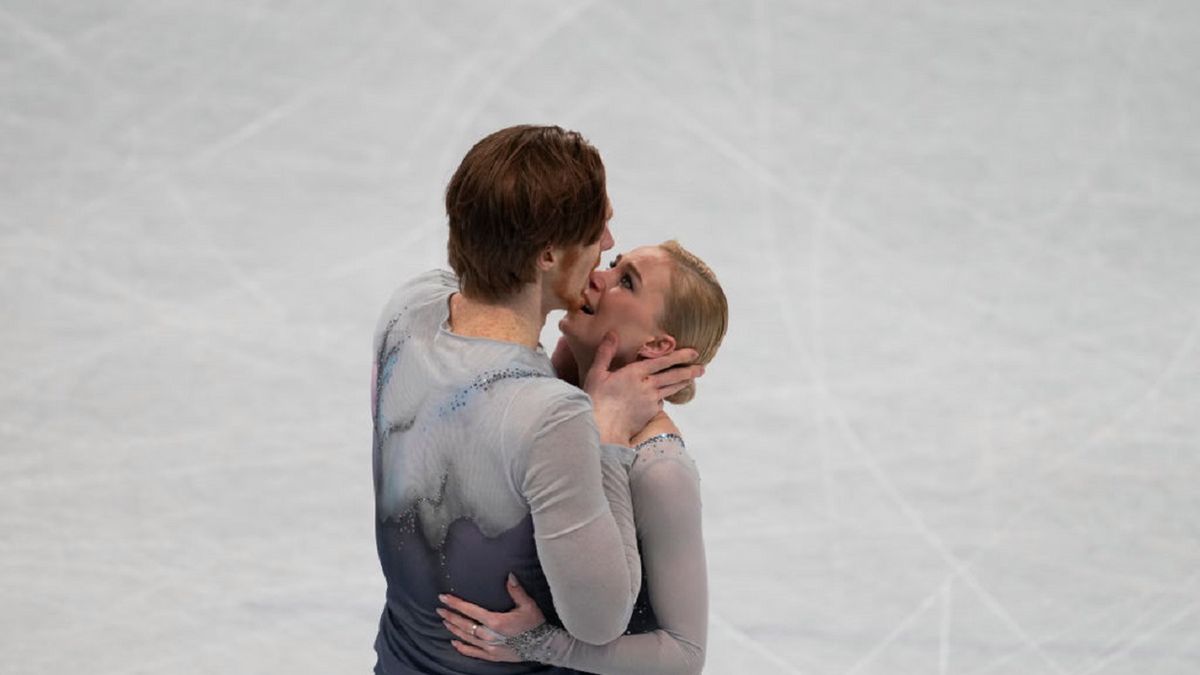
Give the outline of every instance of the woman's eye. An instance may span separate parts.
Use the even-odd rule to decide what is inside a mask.
[[[620,281],[621,285],[630,290],[633,288],[632,277],[628,274],[622,274]]]

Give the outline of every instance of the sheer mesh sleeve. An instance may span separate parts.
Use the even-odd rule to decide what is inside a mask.
[[[538,655],[543,662],[608,675],[675,674],[700,673],[703,666],[707,627],[707,576],[701,524],[701,507],[698,474],[679,437],[673,434],[664,434],[642,443],[630,472],[630,486],[651,604],[659,623],[659,629],[649,633],[626,635],[601,646],[587,644],[561,630],[556,630],[539,646]]]
[[[549,585],[556,611],[565,628],[580,640],[601,645],[621,634],[630,617],[641,582],[641,563],[637,548],[634,519],[624,455],[633,451],[615,446],[601,446],[589,405],[548,425],[540,425],[533,439],[521,489],[530,505],[538,556]]]

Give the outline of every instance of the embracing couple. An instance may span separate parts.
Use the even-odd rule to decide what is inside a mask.
[[[422,274],[399,289],[385,307],[376,330],[372,405],[376,540],[388,592],[375,643],[377,673],[698,673],[703,665],[707,623],[707,595],[698,474],[662,402],[685,403],[726,333],[727,301],[710,268],[674,241],[632,249],[597,271],[602,252],[613,248],[604,168],[597,150],[577,133],[554,127],[517,126],[497,131],[478,142],[463,159],[446,190],[451,269]],[[549,356],[537,341],[549,311],[567,309],[557,347]]]

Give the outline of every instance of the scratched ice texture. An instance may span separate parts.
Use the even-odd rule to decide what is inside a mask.
[[[692,403],[674,412],[701,471],[713,606],[707,673],[1190,675],[1200,671],[1200,3],[1098,0],[615,2],[2,0],[0,19],[0,671],[7,673],[366,673],[384,589],[374,550],[369,401],[372,326],[382,305],[402,279],[444,263],[443,186],[468,146],[488,131],[517,122],[555,123],[584,131],[607,160],[618,249],[677,237],[713,264],[732,299],[732,332]]]

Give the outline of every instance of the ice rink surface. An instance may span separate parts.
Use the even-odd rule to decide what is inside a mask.
[[[384,301],[403,279],[444,262],[443,187],[463,153],[484,133],[518,122],[556,123],[585,132],[606,158],[618,250],[675,236],[713,264],[732,299],[731,333],[693,403],[673,410],[702,471],[712,607],[707,673],[1193,675],[1200,669],[1200,3],[1184,0],[1141,2],[994,0],[975,2],[235,2],[2,0],[0,19],[0,671],[7,673],[367,673],[384,589],[374,550],[368,398],[371,328]]]

